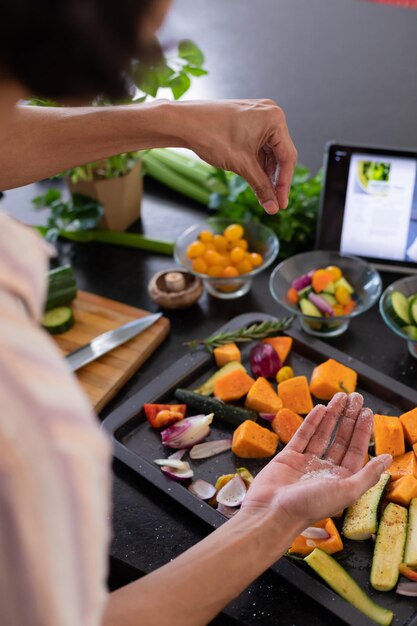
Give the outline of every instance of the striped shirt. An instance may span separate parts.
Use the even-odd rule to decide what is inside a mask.
[[[107,548],[109,539],[110,467],[110,447],[74,377],[69,372],[53,342],[39,326],[45,294],[48,251],[43,241],[28,228],[0,213],[0,626],[97,626],[101,623],[106,597]]]

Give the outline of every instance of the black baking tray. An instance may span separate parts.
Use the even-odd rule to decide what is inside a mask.
[[[184,356],[129,399],[104,420],[103,427],[112,436],[114,456],[214,528],[218,527],[227,520],[217,511],[191,494],[184,485],[168,479],[153,463],[154,459],[167,457],[167,451],[161,444],[159,432],[150,428],[144,416],[143,403],[166,403],[172,401],[175,389],[179,387],[195,388],[216,369],[213,357],[204,350],[200,349]],[[364,395],[366,405],[372,408],[376,413],[398,415],[417,406],[417,395],[416,391],[335,349],[331,346],[292,328],[286,333],[293,338],[294,344],[288,363],[293,366],[297,374],[310,376],[314,366],[330,357],[358,371],[358,390]],[[417,603],[415,598],[400,596],[394,592],[382,593],[374,591],[368,583],[373,546],[371,542],[354,542],[344,539],[345,550],[335,557],[375,601],[394,612],[395,616],[393,622],[397,626],[417,626]],[[306,565],[283,557],[271,568],[305,594],[316,601],[351,626],[372,626],[373,622],[330,590]],[[214,483],[219,475],[233,472],[235,468],[243,465],[256,474],[264,465],[265,461],[237,459],[232,453],[225,453],[212,458],[191,462],[196,476]],[[238,316],[219,330],[231,330],[273,318],[260,312]],[[232,436],[226,426],[213,423],[211,438],[215,439]],[[248,362],[249,346],[243,344],[241,360]]]

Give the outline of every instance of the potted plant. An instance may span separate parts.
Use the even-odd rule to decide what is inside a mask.
[[[95,199],[104,209],[99,228],[120,231],[126,230],[132,223],[140,217],[140,208],[143,189],[142,172],[142,164],[139,152],[130,152],[109,157],[103,160],[79,166],[62,173],[67,182],[71,194],[81,194]],[[160,89],[168,89],[175,100],[181,98],[190,88],[192,78],[208,74],[203,67],[204,55],[195,43],[189,40],[184,40],[179,43],[175,56],[167,59],[158,45],[156,53],[146,63],[132,62],[129,74],[129,80],[131,87],[129,96],[123,100],[123,104],[136,104],[144,101],[150,97],[155,98]],[[32,98],[29,104],[41,106],[58,106],[54,101]],[[109,106],[116,104],[99,97],[92,104],[96,106]]]

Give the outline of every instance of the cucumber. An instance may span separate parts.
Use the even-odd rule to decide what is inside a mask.
[[[411,321],[412,324],[417,324],[417,295],[414,295],[411,300],[409,298],[409,317]]]
[[[393,503],[389,503],[384,511],[380,522],[376,539],[372,564],[370,579],[371,584],[373,588],[379,591],[389,591],[394,588],[398,580],[399,574],[399,567],[403,559],[407,530],[408,509]]]
[[[409,514],[408,523],[404,561],[407,566],[417,567],[417,498],[412,498],[409,508]]]
[[[417,327],[415,326],[410,325],[408,326],[404,326],[402,329],[409,337],[412,341],[417,341]]]
[[[368,539],[377,532],[378,524],[378,515],[379,505],[381,501],[387,485],[390,480],[390,474],[383,472],[377,484],[362,495],[353,505],[348,508],[344,521],[343,528],[343,533],[346,538],[353,540],[364,540]]]
[[[63,333],[69,330],[74,324],[74,318],[72,309],[67,306],[62,306],[46,311],[43,317],[42,325],[49,333],[54,335]]]
[[[343,277],[342,276],[335,284],[335,289],[337,289],[341,287],[345,288],[350,294],[353,294],[355,290],[354,289],[350,283]]]
[[[336,560],[319,548],[315,548],[304,560],[335,592],[357,609],[381,626],[390,626],[394,616],[393,612],[375,603],[361,588],[356,582]]]
[[[308,286],[298,292],[298,293],[300,300],[304,298],[308,298],[309,293],[313,292],[312,291],[312,287],[310,286]]]
[[[217,399],[201,395],[192,391],[183,389],[177,389],[174,394],[176,398],[190,407],[204,414],[214,413],[215,417],[221,420],[232,427],[236,427],[246,420],[257,421],[257,413],[237,406],[226,404]]]
[[[77,288],[75,276],[73,269],[68,265],[53,270],[48,273],[48,291],[45,306],[45,311],[64,305],[74,300],[77,294]]]
[[[407,299],[405,295],[398,291],[393,291],[390,296],[388,302],[388,312],[394,322],[401,326],[410,325],[411,321],[409,313],[409,304]]]
[[[333,306],[337,304],[337,302],[336,298],[332,295],[328,293],[323,292],[319,295],[331,306]]]
[[[206,396],[211,396],[214,392],[214,384],[216,380],[225,374],[236,370],[241,369],[246,372],[247,371],[241,363],[236,361],[231,361],[223,366],[218,370],[198,388],[194,391],[199,394]]]
[[[302,299],[299,301],[299,305],[302,312],[306,315],[313,317],[322,317],[322,315],[316,306],[307,299]]]
[[[323,293],[331,295],[334,295],[336,290],[335,283],[333,282],[327,285],[325,290],[320,294],[323,295]]]

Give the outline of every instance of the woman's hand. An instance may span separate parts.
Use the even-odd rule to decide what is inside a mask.
[[[384,454],[373,459],[364,466],[372,428],[373,415],[370,409],[363,409],[363,397],[357,393],[348,395],[338,392],[326,407],[319,405],[314,408],[289,443],[259,474],[251,486],[239,514],[267,517],[276,516],[278,527],[282,526],[282,518],[291,526],[302,529],[326,517],[333,515],[351,504],[378,481],[381,474],[392,462],[392,456]],[[330,445],[331,436],[337,426],[337,431]]]
[[[193,150],[203,159],[214,166],[237,173],[248,181],[266,212],[273,214],[287,207],[290,187],[297,158],[297,153],[288,130],[284,113],[273,100],[228,100],[208,102],[204,101],[181,103],[183,118],[182,132],[186,135],[186,145]]]

